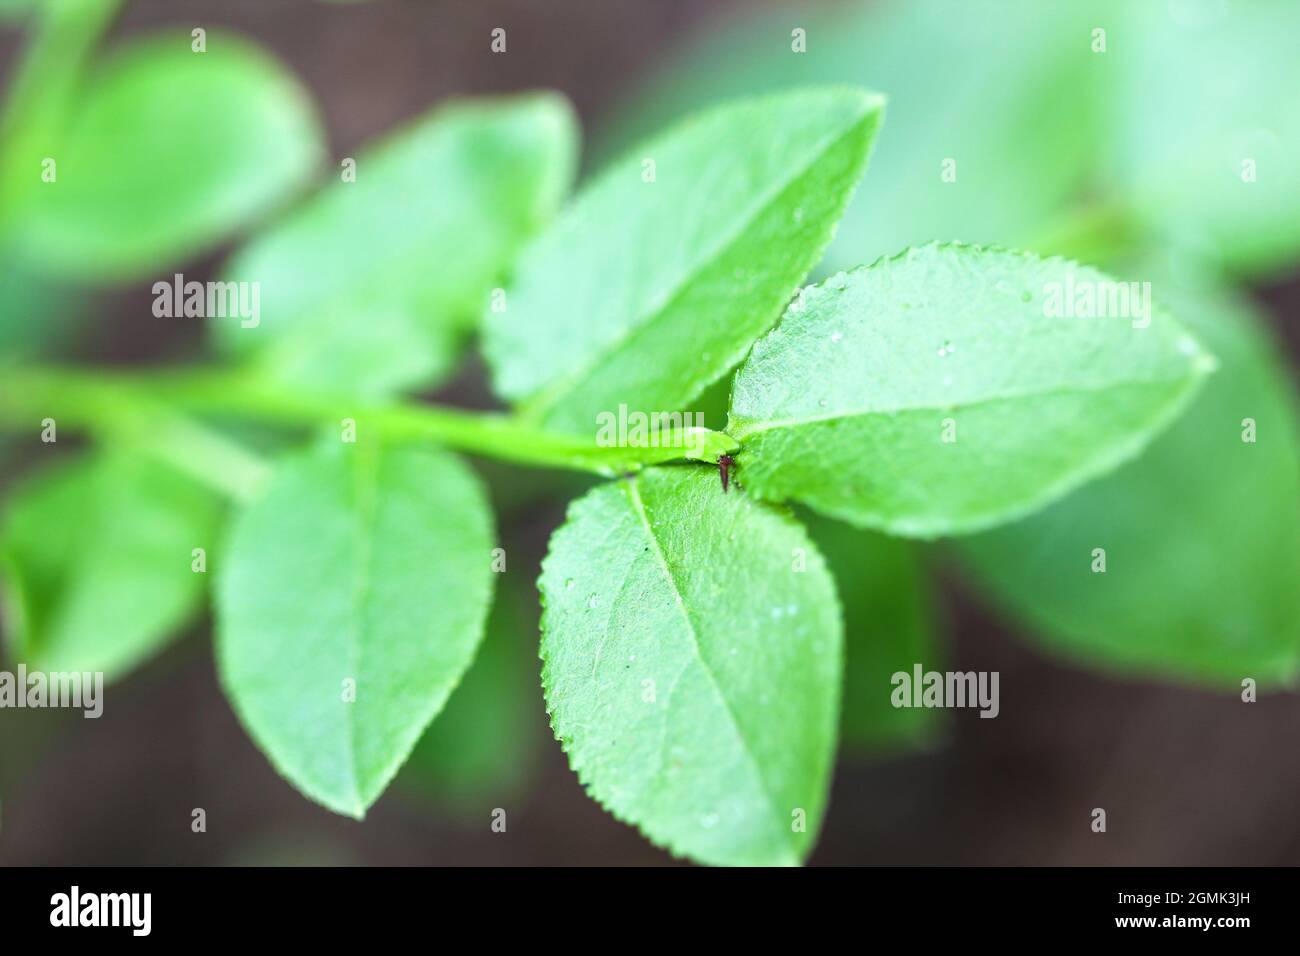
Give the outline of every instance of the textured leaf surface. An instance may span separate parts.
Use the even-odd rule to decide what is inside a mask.
[[[111,680],[152,654],[199,610],[207,577],[191,570],[192,549],[202,547],[211,555],[221,504],[209,491],[164,465],[142,457],[110,454],[70,459],[34,473],[12,492],[5,517],[0,553],[8,581],[6,629],[12,639],[11,652],[30,667],[50,671],[103,671]]]
[[[261,323],[252,328],[226,318],[215,320],[215,331],[222,345],[243,353],[262,351],[265,375],[276,380],[319,390],[376,393],[430,384],[451,369],[461,346],[521,244],[554,214],[570,185],[577,156],[577,124],[567,103],[557,95],[535,94],[497,100],[462,101],[439,109],[356,158],[355,182],[336,181],[242,251],[226,268],[228,278],[262,284]]]
[[[123,279],[156,271],[160,265],[181,261],[283,202],[304,184],[321,155],[321,135],[306,95],[279,64],[249,42],[215,31],[208,33],[206,54],[192,53],[188,34],[170,33],[130,43],[108,56],[88,79],[60,144],[49,146],[49,157],[56,160],[57,181],[40,183],[41,166],[32,169],[33,183],[18,223],[16,251],[39,267],[92,278]]]
[[[710,864],[794,864],[809,853],[823,812],[835,745],[842,652],[839,613],[832,580],[801,526],[788,516],[734,491],[724,495],[714,469],[682,467],[647,470],[638,477],[598,487],[571,507],[567,522],[553,537],[540,581],[543,603],[543,683],[555,731],[581,780],[607,809],[674,852]],[[807,570],[794,571],[800,551]],[[807,831],[795,828],[801,811]]]
[[[597,414],[625,404],[643,412],[677,412],[740,359],[753,340],[770,326],[825,247],[861,173],[882,114],[881,97],[851,88],[801,91],[726,105],[696,117],[638,148],[599,177],[521,257],[505,310],[487,315],[485,348],[497,390],[552,428],[586,434],[595,432]]]
[[[1276,349],[1247,305],[1221,293],[1194,289],[1174,297],[1181,318],[1212,348],[1222,364],[1185,415],[1137,460],[1024,521],[961,542],[961,555],[998,601],[1031,625],[1033,635],[1047,646],[1108,669],[1139,674],[1160,673],[1237,688],[1244,677],[1273,682],[1293,677],[1300,659],[1300,427],[1294,386],[1278,362]],[[1256,442],[1243,442],[1243,419],[1254,419]],[[1093,572],[1096,548],[1105,549],[1106,572]]]
[[[845,639],[844,700],[840,724],[843,745],[865,753],[926,744],[935,738],[941,723],[941,711],[928,708],[897,708],[892,705],[892,674],[901,671],[910,673],[917,662],[927,670],[946,669],[936,638],[932,598],[920,547],[915,543],[864,530],[815,515],[808,515],[807,527],[832,572],[842,604]]]
[[[380,794],[469,665],[481,637],[490,594],[491,517],[477,481],[458,460],[433,450],[356,445],[323,446],[280,464],[264,496],[238,517],[217,588],[217,648],[222,684],[247,730],[281,773],[308,796],[335,811],[359,817]]]
[[[1132,456],[1179,412],[1214,362],[1191,336],[1158,308],[1140,316],[1064,317],[1055,314],[1087,287],[1102,302],[1107,276],[1063,260],[957,245],[931,245],[833,278],[801,294],[775,330],[758,343],[735,379],[728,433],[742,442],[739,480],[759,497],[799,500],[831,516],[898,534],[928,536],[974,531],[1029,512]]]

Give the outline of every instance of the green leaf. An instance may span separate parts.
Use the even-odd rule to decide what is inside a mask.
[[[210,492],[179,473],[144,456],[106,453],[63,460],[30,476],[11,493],[0,539],[0,555],[8,577],[7,626],[16,656],[33,668],[50,671],[103,671],[109,680],[121,675],[158,650],[198,612],[205,588],[206,575],[192,570],[193,549],[202,548],[211,556],[221,504]]]
[[[223,687],[247,730],[282,775],[308,796],[332,810],[359,818],[376,800],[470,664],[481,636],[491,590],[491,517],[476,478],[457,460],[438,451],[367,444],[363,438],[357,445],[326,445],[285,460],[274,472],[265,495],[239,515],[217,585],[217,653]]]
[[[543,684],[555,732],[583,784],[616,818],[637,825],[649,839],[675,852],[709,864],[795,864],[804,858],[813,844],[824,809],[834,753],[841,672],[842,638],[833,581],[802,527],[785,514],[733,491],[725,495],[713,469],[669,466],[598,487],[571,507],[566,524],[553,536],[539,584],[543,600]]]
[[[960,554],[997,601],[1027,623],[1045,647],[1109,670],[1146,676],[1155,673],[1232,688],[1245,677],[1274,682],[1293,679],[1300,659],[1300,439],[1295,390],[1278,357],[1279,350],[1247,303],[1218,291],[1181,289],[1174,300],[1184,321],[1214,349],[1222,364],[1185,416],[1134,462],[1027,520],[961,542]],[[1255,442],[1243,442],[1246,418],[1255,421]],[[1105,573],[1095,572],[1097,548],[1104,549]]]
[[[934,740],[942,723],[940,711],[927,708],[896,708],[891,704],[893,674],[902,671],[911,674],[914,664],[919,663],[927,670],[943,670],[942,653],[936,641],[932,596],[918,545],[911,542],[859,529],[811,514],[805,524],[832,571],[843,607],[846,658],[844,700],[840,723],[843,745],[864,753],[926,745]]]
[[[487,315],[485,349],[499,394],[525,403],[525,413],[555,430],[593,434],[597,415],[625,403],[639,411],[676,412],[741,359],[754,338],[769,328],[823,250],[863,170],[883,112],[883,98],[863,91],[839,88],[802,91],[733,103],[691,119],[635,150],[585,189],[563,216],[522,254],[504,310]]]
[[[922,247],[833,278],[802,293],[773,332],[757,343],[734,383],[728,434],[741,442],[738,481],[761,498],[799,500],[828,515],[895,534],[926,537],[974,531],[1029,513],[1133,456],[1180,411],[1213,365],[1213,359],[1165,313],[1151,306],[1148,289],[1120,299],[1113,279],[1065,260],[953,244]],[[1084,317],[1089,289],[1097,312],[1109,317]]]
[[[883,91],[889,96],[890,127],[872,157],[872,172],[853,199],[826,254],[826,272],[847,269],[906,247],[938,239],[1021,245],[1070,204],[1097,161],[1097,147],[1107,139],[1100,117],[1095,78],[1108,70],[1109,56],[1092,54],[1090,30],[1099,23],[1095,4],[1047,3],[1036,0],[881,0],[813,5],[789,2],[736,9],[714,30],[688,43],[636,94],[611,113],[614,121],[597,143],[602,152],[620,151],[670,118],[720,99],[811,83],[849,83]],[[803,30],[807,53],[792,52],[795,28]]]
[[[229,279],[261,283],[261,323],[255,326],[227,318],[214,320],[219,344],[239,353],[259,353],[265,376],[295,386],[374,395],[435,382],[451,370],[493,289],[523,242],[552,217],[570,187],[577,151],[577,124],[566,101],[556,94],[533,94],[496,100],[466,100],[443,106],[355,158],[355,181],[335,182],[239,253],[225,269]]]
[[[1123,3],[1112,17],[1105,76],[1111,81],[1107,99],[1116,114],[1106,141],[1117,144],[1110,173],[1145,218],[1161,231],[1160,247],[1179,246],[1251,274],[1290,267],[1300,250],[1300,137],[1300,58],[1296,54],[1296,37],[1300,35],[1300,6],[1290,0],[1183,0],[1177,4]]]
[[[92,70],[60,141],[46,144],[43,154],[56,161],[54,182],[41,182],[43,156],[30,159],[31,186],[17,215],[13,253],[39,268],[83,278],[123,280],[156,272],[160,265],[189,258],[283,202],[305,183],[321,155],[321,135],[306,94],[278,63],[250,42],[214,30],[207,35],[207,53],[193,53],[187,33],[167,33],[124,45]]]

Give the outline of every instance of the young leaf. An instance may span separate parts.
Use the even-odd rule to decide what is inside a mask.
[[[210,32],[205,53],[193,53],[189,35],[170,33],[130,43],[106,58],[90,76],[60,142],[48,145],[53,181],[43,181],[41,159],[36,159],[30,172],[32,184],[16,220],[16,252],[40,268],[85,278],[122,280],[157,271],[160,264],[188,258],[282,202],[304,183],[321,155],[321,135],[306,95],[276,61],[248,42],[225,33]]]
[[[1024,521],[961,542],[960,555],[999,602],[1031,625],[1031,634],[1047,647],[1111,670],[1144,675],[1159,673],[1239,690],[1244,677],[1261,682],[1289,682],[1300,664],[1300,504],[1300,427],[1294,387],[1279,364],[1276,348],[1245,301],[1198,288],[1175,297],[1181,318],[1214,350],[1222,365],[1183,417],[1135,462]]]
[[[729,104],[702,115],[643,145],[602,174],[520,258],[505,310],[487,315],[485,348],[499,393],[525,404],[525,412],[553,429],[589,434],[595,430],[597,414],[625,404],[642,411],[678,411],[739,360],[755,338],[771,326],[803,277],[819,258],[863,170],[882,115],[883,98],[863,91],[836,88],[801,91]]]
[[[212,553],[221,504],[210,492],[176,471],[143,456],[108,453],[65,460],[33,474],[11,494],[0,540],[0,557],[8,577],[6,629],[14,641],[13,654],[32,668],[51,671],[103,671],[108,679],[120,676],[154,652],[198,611],[207,577],[194,569],[196,547]]]
[[[217,318],[214,332],[222,345],[241,354],[259,352],[266,376],[275,380],[316,390],[376,394],[433,383],[452,368],[461,345],[522,242],[552,217],[570,186],[577,155],[577,124],[566,101],[556,94],[533,94],[497,100],[463,101],[438,108],[403,131],[345,163],[337,181],[239,253],[225,270],[230,280],[259,282],[263,292],[259,324]]]
[[[437,714],[470,663],[480,639],[490,596],[491,519],[477,479],[458,460],[433,450],[372,445],[362,440],[354,445],[324,446],[284,461],[275,471],[265,495],[239,515],[217,587],[217,653],[223,687],[248,731],[279,771],[306,795],[337,812],[360,818],[384,789],[430,720]]]
[[[833,759],[841,673],[842,637],[834,586],[820,557],[797,521],[736,491],[724,495],[714,470],[668,466],[598,487],[571,507],[567,522],[553,537],[539,583],[543,600],[543,684],[554,729],[580,779],[608,810],[672,851],[711,864],[795,864],[810,851],[822,816]]]
[[[929,583],[918,544],[863,530],[812,514],[805,523],[832,572],[842,601],[845,638],[845,666],[844,699],[840,724],[843,745],[865,753],[923,745],[934,739],[941,723],[941,711],[928,708],[894,708],[892,676],[901,671],[911,675],[914,664],[921,663],[926,670],[943,670],[942,654],[936,640]]]
[[[1196,341],[1150,301],[1149,289],[1122,287],[1092,269],[1059,259],[955,244],[921,247],[808,288],[791,306],[779,327],[759,342],[735,378],[728,434],[742,442],[738,480],[763,499],[797,499],[825,513],[865,527],[922,537],[975,531],[1030,512],[1134,455],[1179,412],[1214,363]]]

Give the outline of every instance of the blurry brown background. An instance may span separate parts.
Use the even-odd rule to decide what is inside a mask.
[[[1048,661],[1009,632],[950,574],[940,590],[954,667],[1000,670],[1002,712],[995,721],[956,711],[945,743],[929,753],[840,764],[815,864],[1300,864],[1300,697],[1267,695],[1257,703],[1153,684],[1114,681]],[[369,864],[657,864],[671,860],[586,797],[549,733],[535,671],[536,633],[521,635],[518,651],[531,669],[532,767],[523,790],[467,804],[395,785],[360,824],[335,816],[299,796],[252,745],[217,688],[206,621],[159,658],[107,692],[104,717],[94,722],[52,711],[0,713],[0,864],[364,863]],[[629,85],[689,31],[739,5],[739,0],[413,0],[339,5],[301,0],[133,0],[118,23],[119,35],[163,25],[235,28],[277,53],[310,89],[325,120],[332,153],[340,157],[448,95],[552,87],[570,96],[589,128]],[[197,327],[146,325],[149,290],[145,285],[96,295],[96,318],[77,350],[98,360],[134,361],[188,353],[199,345]],[[509,520],[510,577],[528,587],[563,504],[519,512]],[[1294,284],[1259,291],[1274,310],[1295,316],[1300,300]],[[496,25],[508,29],[510,56],[490,56],[486,38]],[[0,71],[11,66],[18,36],[0,32]],[[489,814],[500,805],[510,814],[507,833],[492,834]],[[1089,827],[1093,807],[1106,808],[1109,832],[1095,835]],[[461,380],[457,400],[480,402],[472,374]],[[191,833],[191,809],[207,810],[207,833]],[[204,279],[220,255],[185,269]],[[1295,324],[1283,324],[1293,352],[1298,344]],[[502,746],[503,760],[521,748]]]

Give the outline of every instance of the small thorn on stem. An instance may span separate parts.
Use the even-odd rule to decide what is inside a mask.
[[[718,460],[721,482],[724,493],[728,492],[729,484],[730,472],[735,466],[735,460],[730,454],[722,454]]]

